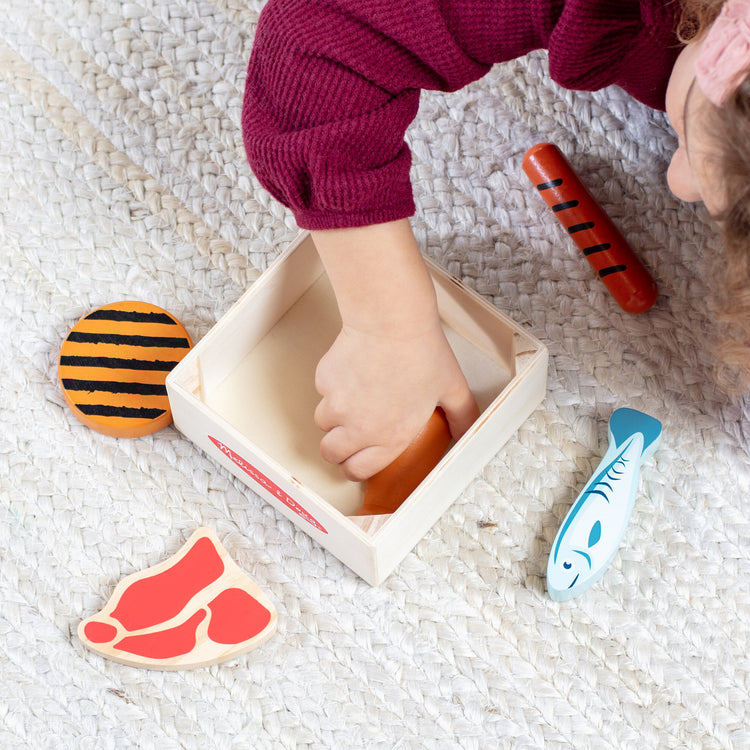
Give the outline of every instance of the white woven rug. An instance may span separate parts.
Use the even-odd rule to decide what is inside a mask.
[[[666,190],[664,172],[674,142],[664,118],[615,90],[575,95],[550,84],[543,53],[495,69],[486,79],[455,95],[425,95],[419,120],[410,131],[419,209],[414,226],[426,251],[549,344],[551,356],[548,398],[381,587],[369,587],[170,428],[150,438],[116,441],[79,425],[66,407],[55,380],[59,344],[78,317],[101,304],[136,297],[173,311],[198,340],[296,233],[291,217],[260,190],[245,164],[240,131],[241,96],[259,0],[0,0],[0,287],[3,333],[0,345],[0,748],[64,749],[447,748],[694,748],[750,748],[750,472],[747,401],[725,398],[712,383],[707,285],[702,280],[701,257],[719,252],[702,210],[679,204]],[[279,632],[259,650],[221,666],[190,672],[147,672],[107,662],[87,651],[74,634],[79,620],[102,606],[118,579],[167,557],[204,523],[216,530],[234,559],[270,594],[279,611]],[[579,600],[558,606],[545,594],[544,571],[552,539],[565,513],[605,451],[607,419],[619,405],[642,409],[664,421],[662,447],[645,467],[632,520],[620,553],[602,582]],[[660,283],[661,297],[652,312],[638,318],[621,313],[520,171],[525,149],[544,139],[559,144],[635,246]]]

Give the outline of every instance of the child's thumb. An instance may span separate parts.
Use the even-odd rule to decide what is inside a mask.
[[[466,384],[464,388],[457,390],[448,398],[443,399],[439,404],[445,414],[453,439],[458,440],[472,426],[481,413],[474,397]]]

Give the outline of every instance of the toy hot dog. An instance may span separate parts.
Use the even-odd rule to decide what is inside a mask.
[[[389,465],[366,481],[363,504],[355,515],[360,516],[386,514],[393,513],[442,459],[451,442],[451,435],[446,416],[441,408],[437,408],[415,440]]]
[[[644,313],[653,305],[658,295],[657,284],[603,209],[580,180],[569,163],[557,147],[548,143],[540,143],[529,149],[523,160],[523,169],[548,205],[576,243],[622,309],[630,313]]]

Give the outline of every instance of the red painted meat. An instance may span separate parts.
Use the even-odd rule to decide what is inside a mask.
[[[127,577],[118,584],[106,605],[99,613],[79,624],[78,635],[88,648],[109,659],[132,666],[159,669],[188,669],[219,663],[253,649],[269,638],[275,632],[277,615],[274,606],[257,586],[234,562],[210,529],[200,528],[176,554],[160,564]]]

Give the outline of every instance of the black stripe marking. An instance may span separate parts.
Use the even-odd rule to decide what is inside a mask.
[[[144,360],[81,356],[60,356],[60,366],[96,367],[114,369],[122,369],[146,371],[171,371],[179,363],[176,361]]]
[[[607,250],[611,248],[611,243],[604,243],[584,248],[582,252],[586,256],[599,252]]]
[[[595,225],[594,221],[592,221],[571,225],[568,229],[569,234],[573,234],[577,232],[593,228]]]
[[[598,273],[600,278],[616,273],[621,272],[626,270],[627,266],[623,265],[617,265],[601,269]]]
[[[557,212],[571,208],[573,208],[579,205],[579,200],[571,200],[569,201],[563,202],[553,205],[552,208],[553,212]]]
[[[173,325],[177,325],[176,321],[167,314],[152,312],[148,313],[133,311],[110,309],[107,310],[99,309],[86,316],[85,320],[102,320],[124,322],[131,322],[154,323]]]
[[[540,192],[548,189],[560,186],[563,182],[563,178],[559,178],[544,183],[538,184],[536,187]]]
[[[69,335],[67,340],[76,343],[109,344],[142,347],[179,348],[191,348],[186,338],[125,335],[105,333],[85,333],[73,331]]]
[[[165,410],[155,409],[120,407],[104,405],[76,404],[76,407],[83,413],[90,416],[116,417],[153,420],[165,413]]]
[[[155,384],[128,382],[84,380],[63,378],[62,383],[67,390],[93,392],[98,391],[102,392],[147,395],[154,395],[163,396],[167,395],[166,386],[163,384]]]

